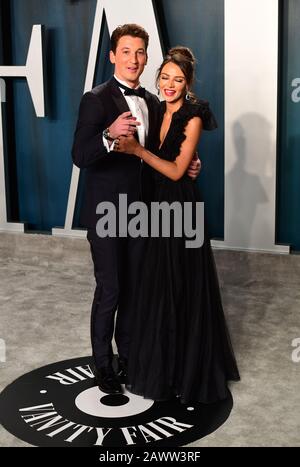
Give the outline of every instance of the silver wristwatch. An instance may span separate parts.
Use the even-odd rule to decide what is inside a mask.
[[[109,141],[114,141],[114,137],[113,139],[110,135],[109,128],[106,128],[103,132],[102,134],[104,138],[108,140]]]

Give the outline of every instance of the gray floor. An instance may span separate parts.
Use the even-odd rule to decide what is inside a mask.
[[[300,336],[300,255],[288,256],[214,250],[225,309],[240,370],[242,381],[231,386],[235,407],[226,423],[210,435],[190,446],[300,446],[300,364],[292,361],[292,340]],[[90,309],[94,285],[92,269],[87,242],[80,239],[60,239],[42,235],[2,234],[0,236],[0,337],[6,341],[6,363],[0,363],[0,391],[16,378],[29,371],[53,362],[76,357],[90,355],[89,327]],[[0,446],[26,446],[27,444],[17,439],[0,426]]]

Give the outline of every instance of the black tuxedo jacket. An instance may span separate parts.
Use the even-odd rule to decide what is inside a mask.
[[[100,85],[83,95],[80,105],[79,114],[72,150],[72,158],[75,165],[81,169],[85,169],[85,194],[80,218],[82,226],[94,229],[97,221],[96,208],[101,201],[110,201],[117,205],[119,193],[126,193],[128,197],[128,203],[139,200],[148,201],[151,188],[151,169],[137,157],[112,151],[108,153],[103,144],[102,137],[102,132],[122,113],[130,110],[122,93],[113,79]],[[148,107],[149,115],[149,128],[146,147],[153,151],[158,137],[159,101],[156,96],[146,91],[145,99]]]

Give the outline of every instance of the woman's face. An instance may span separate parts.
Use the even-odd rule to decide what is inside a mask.
[[[187,89],[187,83],[184,74],[181,70],[179,66],[169,61],[162,69],[159,78],[159,87],[162,97],[169,103],[175,102],[182,98],[183,99],[186,93]]]

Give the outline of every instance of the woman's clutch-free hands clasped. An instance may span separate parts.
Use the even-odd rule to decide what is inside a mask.
[[[115,151],[138,156],[137,152],[139,148],[143,147],[139,144],[139,143],[134,136],[120,136],[115,142],[115,148],[114,146]]]

